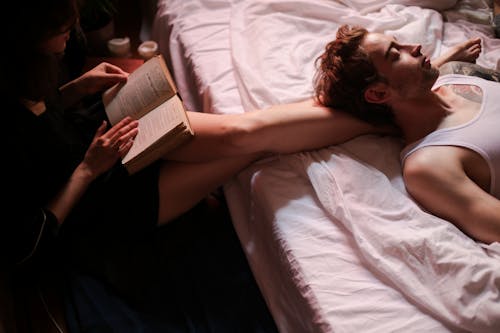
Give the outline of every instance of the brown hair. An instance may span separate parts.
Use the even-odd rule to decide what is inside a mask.
[[[374,82],[385,80],[378,75],[374,65],[368,55],[361,46],[362,41],[368,33],[367,29],[357,26],[342,25],[337,31],[336,39],[327,44],[323,53],[315,61],[317,71],[314,78],[315,94],[317,101],[323,105],[345,111],[363,120],[377,124],[386,123],[392,121],[392,114],[386,105],[369,103],[365,100],[364,93],[367,87]]]

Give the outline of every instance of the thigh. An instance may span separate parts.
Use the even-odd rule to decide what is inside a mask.
[[[227,181],[238,172],[257,158],[257,155],[246,155],[239,157],[229,158],[200,163],[165,162],[160,169],[159,184],[159,211],[158,218],[159,224],[164,224],[180,215],[196,205],[200,200]]]

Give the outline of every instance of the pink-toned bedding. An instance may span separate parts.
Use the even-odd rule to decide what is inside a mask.
[[[472,240],[448,222],[425,213],[408,197],[402,182],[398,156],[401,147],[395,138],[364,136],[341,145],[310,152],[279,156],[254,163],[224,187],[236,230],[259,285],[281,332],[500,332],[500,243],[485,245]],[[370,29],[395,34],[398,39],[419,42],[427,53],[434,58],[456,43],[477,35],[483,39],[483,52],[477,63],[500,70],[500,39],[494,39],[490,24],[491,1],[429,1],[237,0],[160,0],[153,31],[163,54],[170,59],[181,94],[189,108],[212,113],[238,113],[279,103],[293,102],[310,97],[312,92],[313,61],[341,23],[361,24]],[[428,8],[407,5],[418,4]]]

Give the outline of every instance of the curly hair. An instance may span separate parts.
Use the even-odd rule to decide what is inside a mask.
[[[385,80],[378,73],[371,59],[360,45],[368,32],[364,27],[343,25],[337,30],[336,39],[327,44],[324,52],[315,60],[316,72],[314,80],[315,97],[319,103],[325,106],[343,110],[365,121],[376,124],[384,124],[392,121],[392,113],[387,105],[370,103],[365,100],[364,93],[370,84]]]

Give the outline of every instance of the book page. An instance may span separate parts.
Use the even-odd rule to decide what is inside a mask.
[[[158,56],[150,59],[130,74],[125,84],[118,84],[111,88],[103,94],[103,101],[109,120],[113,126],[127,115],[137,119],[172,96],[176,94],[176,88],[172,81],[162,57]]]
[[[185,113],[183,105],[179,97],[176,94],[175,96],[151,111],[139,119],[138,133],[130,150],[122,161],[124,163],[133,158],[158,140],[167,133],[184,122]]]

